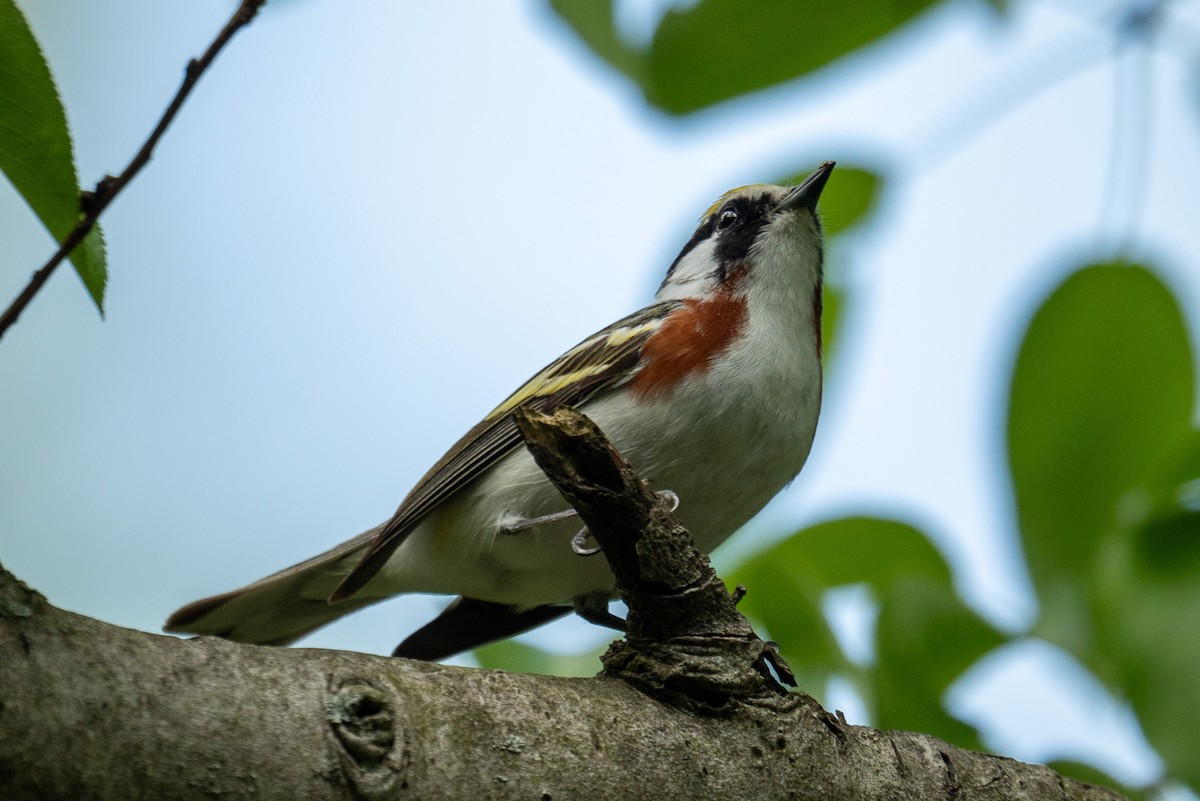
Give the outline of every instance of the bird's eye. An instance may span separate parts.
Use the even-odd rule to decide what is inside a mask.
[[[724,230],[736,223],[739,217],[738,211],[732,207],[728,207],[719,212],[716,226],[718,230]]]

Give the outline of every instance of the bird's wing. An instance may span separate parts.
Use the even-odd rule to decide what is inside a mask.
[[[659,328],[668,314],[681,305],[681,301],[668,301],[651,305],[622,319],[581,342],[534,376],[469,431],[430,469],[404,500],[391,520],[385,524],[362,560],[338,586],[329,598],[331,603],[350,598],[366,585],[413,529],[427,514],[473,481],[516,447],[520,440],[511,412],[518,408],[548,410],[562,405],[577,406],[606,390],[625,383],[635,371],[643,345]]]
[[[173,613],[163,628],[170,632],[218,636],[240,642],[281,645],[287,644],[343,615],[382,599],[374,598],[357,598],[334,607],[327,603],[328,595],[361,559],[379,532],[378,527],[347,541],[322,554],[268,576],[240,589],[190,603]]]
[[[393,652],[392,656],[430,661],[437,661],[528,630],[571,612],[572,607],[546,605],[526,609],[459,596],[437,617],[405,639]]]

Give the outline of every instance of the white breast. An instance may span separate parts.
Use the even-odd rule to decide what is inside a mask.
[[[669,393],[651,395],[637,402],[622,388],[599,396],[582,407],[654,488],[674,491],[681,499],[676,515],[690,529],[700,550],[711,551],[744,524],[799,473],[812,446],[821,400],[821,372],[814,295],[819,292],[820,238],[810,219],[788,214],[771,223],[781,227],[753,255],[755,267],[746,286],[747,322],[739,339],[724,349],[706,370],[690,373]],[[526,607],[549,603],[567,603],[581,594],[611,590],[614,581],[602,556],[580,557],[571,550],[570,540],[582,525],[574,518],[512,534],[499,533],[503,522],[541,516],[568,508],[523,448],[518,448],[464,491],[428,517],[409,537],[377,579],[383,592],[426,592],[458,594]]]
[[[746,333],[708,371],[686,377],[674,393],[636,404],[620,390],[598,397],[583,408],[654,488],[673,490],[680,498],[679,517],[703,551],[710,552],[745,523],[798,474],[809,452],[815,431],[821,395],[820,363],[815,344],[802,328],[812,321],[792,319],[784,326],[769,317],[775,309],[756,307],[752,297]],[[526,606],[567,602],[581,594],[612,589],[612,577],[602,556],[580,557],[571,550],[570,539],[582,526],[576,518],[512,534],[496,532],[503,519],[538,517],[567,507],[522,447],[478,480],[474,486],[420,524],[379,577],[392,591],[466,594],[480,599]]]

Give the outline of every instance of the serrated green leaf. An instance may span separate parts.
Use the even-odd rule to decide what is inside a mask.
[[[841,56],[879,40],[936,3],[931,0],[862,0],[833,7],[819,0],[757,0],[751,4],[737,0],[702,0],[684,10],[670,9],[656,31],[645,62],[642,85],[648,102],[670,113],[683,114],[812,72]]]
[[[1004,642],[1006,637],[964,604],[946,583],[912,575],[894,582],[883,595],[877,629],[877,665],[873,674],[877,680],[875,691],[877,726],[885,729],[904,728],[933,734],[963,747],[979,749],[978,731],[944,712],[942,698],[947,688],[981,657]]]
[[[0,0],[0,168],[57,241],[61,242],[80,219],[80,193],[66,117],[48,66],[37,42],[23,15],[12,0]],[[97,306],[102,312],[107,273],[102,236],[98,227],[69,256]]]
[[[1019,351],[1012,384],[1008,417],[1008,450],[1022,538],[1043,611],[1042,634],[1088,661],[1088,584],[1103,537],[1149,502],[1145,482],[1188,434],[1193,406],[1193,363],[1182,313],[1170,292],[1149,270],[1139,266],[1106,264],[1085,267],[1068,278],[1036,313]]]
[[[637,80],[641,71],[642,55],[625,44],[621,39],[615,26],[613,3],[609,0],[550,0],[550,7],[592,51],[628,77]]]

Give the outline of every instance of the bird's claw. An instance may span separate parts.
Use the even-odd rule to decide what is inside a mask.
[[[571,547],[574,553],[581,556],[590,556],[600,553],[604,547],[600,545],[590,546],[586,543],[592,535],[585,525],[575,535],[571,541]],[[667,499],[671,505],[667,512],[673,512],[680,506],[680,499],[677,493],[671,490],[660,490],[657,494]]]

